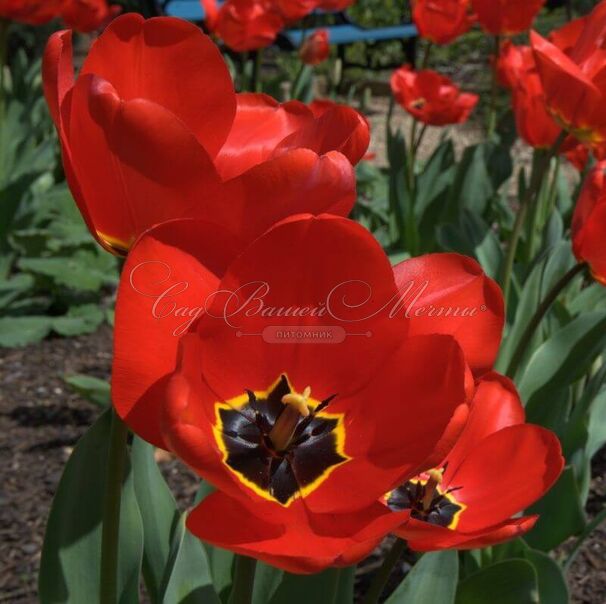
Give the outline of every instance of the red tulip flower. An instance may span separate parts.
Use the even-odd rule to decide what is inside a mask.
[[[606,286],[606,247],[604,243],[606,236],[606,161],[600,161],[591,171],[587,177],[573,215],[572,230],[573,248],[576,258],[581,262],[587,262],[595,279],[602,284]]]
[[[524,424],[524,412],[512,381],[493,373],[481,379],[470,409],[469,420],[457,443],[442,464],[393,490],[386,497],[386,505],[398,514],[410,510],[411,518],[394,532],[407,541],[411,550],[428,551],[453,548],[470,549],[485,547],[523,535],[531,529],[537,520],[536,516],[512,517],[531,505],[548,491],[560,475],[564,463],[559,442],[554,434],[539,426]]]
[[[201,0],[207,14],[206,25],[209,30],[215,34],[232,50],[236,52],[243,52],[261,49],[271,45],[285,25],[285,19],[278,7],[272,0],[226,0],[219,9],[216,5],[216,0]]]
[[[318,3],[317,0],[274,0],[276,8],[287,22],[295,22],[305,17],[311,13],[316,9]]]
[[[391,87],[397,102],[416,119],[428,125],[441,126],[466,122],[480,98],[474,94],[462,93],[458,87],[449,79],[431,70],[414,71],[410,66],[404,66],[393,73],[391,80]]]
[[[0,18],[12,20],[31,25],[42,25],[60,16],[65,0],[0,0]]]
[[[65,2],[61,16],[66,25],[70,28],[80,32],[92,32],[107,24],[113,18],[118,15],[121,10],[119,6],[110,7],[106,0],[70,0]]]
[[[606,115],[604,108],[606,101],[606,84],[603,77],[603,68],[606,52],[603,48],[603,40],[606,33],[606,2],[601,2],[583,23],[582,31],[572,49],[567,53],[535,32],[531,33],[531,40],[548,107],[555,118],[579,140],[593,144],[599,144],[606,141]],[[576,35],[573,29],[573,40]]]
[[[386,532],[403,523],[409,513],[388,519],[377,501],[381,494],[441,460],[466,420],[470,383],[468,364],[479,375],[493,364],[503,326],[503,300],[497,285],[485,276],[475,261],[451,253],[422,257],[392,267],[377,241],[359,224],[339,217],[302,215],[279,223],[236,256],[239,242],[227,240],[213,225],[199,221],[172,221],[158,226],[142,236],[127,258],[118,296],[112,396],[117,411],[134,431],[154,444],[168,448],[219,490],[193,511],[187,524],[195,534],[212,543],[295,572],[315,572],[334,564],[350,565],[365,555]]]
[[[243,238],[254,238],[278,220],[301,211],[348,214],[355,200],[355,179],[352,166],[364,156],[370,140],[366,120],[351,108],[337,105],[317,119],[308,107],[295,101],[281,105],[265,95],[235,94],[227,67],[216,46],[193,25],[179,19],[159,18],[146,21],[132,13],[115,19],[94,44],[75,82],[73,77],[70,32],[59,32],[50,39],[44,58],[45,94],[61,139],[65,169],[70,188],[92,233],[105,248],[124,253],[142,232],[157,223],[180,217],[212,218],[214,222]]]
[[[526,143],[535,148],[549,148],[554,144],[561,132],[561,128],[547,111],[542,84],[536,69],[532,49],[527,46],[515,46],[509,43],[503,46],[497,67],[501,80],[512,89],[512,103],[516,121],[517,132]]]
[[[318,65],[327,59],[330,55],[329,34],[328,30],[322,29],[314,32],[305,39],[299,51],[299,55],[302,62],[309,65]]]
[[[471,0],[473,10],[476,14],[478,21],[484,30],[493,35],[511,35],[528,30],[544,4],[546,0]]]
[[[98,29],[105,24],[120,11],[120,6],[109,7],[107,0],[0,0],[0,17],[32,25],[41,25],[57,18],[62,18],[69,27],[81,32],[90,32]]]
[[[448,44],[469,30],[474,21],[470,11],[470,0],[414,0],[412,16],[421,37],[425,38],[436,44]]]

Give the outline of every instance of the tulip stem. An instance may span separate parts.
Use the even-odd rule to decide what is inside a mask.
[[[542,320],[552,305],[561,293],[577,275],[583,272],[588,267],[584,262],[573,266],[553,287],[548,293],[535,312],[522,335],[513,355],[506,374],[513,379],[519,367],[521,361],[531,340]]]
[[[531,182],[525,191],[520,203],[513,229],[508,245],[506,256],[503,265],[502,276],[501,281],[505,303],[507,304],[510,290],[512,274],[518,245],[529,209],[541,189],[543,181],[552,157],[557,154],[560,147],[567,134],[563,131],[549,151],[536,150],[533,160],[533,165],[531,178]]]
[[[127,457],[127,444],[128,428],[112,408],[112,419],[107,466],[107,472],[102,533],[102,542],[100,584],[100,604],[116,604],[118,600],[118,561],[120,517],[122,486],[125,472]]]
[[[8,43],[9,21],[5,19],[0,19],[0,120],[4,123],[5,107],[5,71],[7,67]]]
[[[228,604],[250,604],[252,600],[256,567],[256,560],[245,556],[239,555],[236,556],[234,576],[233,582]]]
[[[257,49],[259,50],[254,51],[252,56],[253,62],[253,66],[251,78],[251,82],[250,86],[251,92],[258,93],[262,91],[261,73],[262,67],[262,58],[263,56],[262,49]]]
[[[374,575],[370,586],[361,604],[376,604],[382,594],[395,566],[400,559],[406,547],[405,541],[397,537],[396,540],[387,554],[381,566]]]
[[[497,66],[500,56],[501,40],[500,35],[494,35],[494,42],[495,49],[494,58],[494,63],[492,67],[491,92],[490,97],[490,104],[488,118],[488,124],[487,128],[488,132],[488,138],[492,139],[495,133],[497,120],[497,106],[498,84],[498,77]]]

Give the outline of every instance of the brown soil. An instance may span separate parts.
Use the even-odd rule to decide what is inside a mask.
[[[0,603],[36,603],[36,580],[45,523],[51,501],[64,465],[74,445],[99,414],[100,409],[71,392],[61,379],[65,374],[82,373],[102,378],[109,376],[111,361],[111,331],[106,327],[95,334],[69,339],[51,339],[23,349],[0,350],[0,471],[1,475],[0,508]],[[586,543],[572,568],[570,576],[573,604],[600,604],[606,601],[606,526],[602,525]],[[196,488],[196,478],[176,460],[162,457],[161,467],[173,491],[183,505],[188,505]],[[606,482],[604,478],[606,455],[604,450],[594,461],[594,477],[588,510],[590,516],[600,511],[606,502]],[[364,563],[358,582],[363,589],[368,580],[368,573],[380,563],[383,547]],[[403,576],[414,558],[408,553],[399,565],[398,574]]]

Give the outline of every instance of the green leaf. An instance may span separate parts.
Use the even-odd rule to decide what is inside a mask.
[[[183,514],[179,520],[172,543],[169,563],[166,569],[163,596],[161,600],[162,604],[220,604],[220,600],[213,586],[207,554],[200,540],[187,531],[185,525],[187,514]]]
[[[533,566],[537,574],[538,582],[539,598],[541,604],[568,604],[569,595],[565,577],[559,564],[552,558],[548,555],[540,551],[528,549],[522,554]]]
[[[282,570],[268,565],[258,561],[255,576],[252,604],[267,604],[272,598],[283,579],[284,573]]]
[[[332,602],[338,592],[340,580],[340,574],[339,569],[332,568],[314,575],[296,575],[288,573],[284,573],[282,581],[276,590],[272,598],[267,604],[308,604],[311,602]]]
[[[571,467],[567,467],[551,490],[538,502],[525,511],[529,515],[536,514],[540,516],[535,526],[524,538],[531,547],[543,551],[548,551],[554,548],[571,536],[581,533],[585,526],[585,516],[573,469]]]
[[[46,337],[51,330],[51,320],[43,316],[30,316],[28,317],[8,317],[0,318],[0,347],[22,347],[32,343],[38,342]]]
[[[46,529],[39,578],[39,598],[42,603],[100,602],[100,570],[103,508],[105,494],[106,472],[111,426],[111,410],[107,410],[79,441],[66,465],[54,498]],[[141,519],[134,492],[133,473],[129,471],[123,485],[120,522],[119,565],[119,604],[138,603],[139,578],[143,548],[143,533]]]
[[[105,318],[103,310],[94,304],[84,304],[86,305],[74,306],[69,309],[66,315],[52,320],[52,326],[54,331],[64,336],[72,336],[91,333],[94,333],[103,322]]]
[[[456,593],[456,604],[540,604],[537,581],[537,575],[533,567],[528,561],[520,559],[511,559],[484,568],[460,582]]]
[[[601,353],[606,345],[606,312],[594,312],[579,316],[544,343],[532,356],[519,384],[520,395],[526,402],[530,413],[534,405],[549,405],[554,394],[562,391],[586,373],[597,355]]]
[[[161,586],[169,559],[170,547],[180,516],[174,499],[154,459],[155,448],[135,435],[132,446],[132,461],[135,479],[135,490],[143,522],[144,536],[143,572],[147,589],[151,599],[154,604],[161,602]]]
[[[434,602],[442,604],[454,604],[458,578],[458,556],[456,551],[446,550],[437,552],[424,554],[414,566],[401,584],[387,600],[385,604],[417,604],[423,602]]]
[[[108,381],[91,376],[77,374],[62,377],[63,379],[73,390],[84,398],[102,407],[107,407],[111,405],[110,392],[110,385]]]

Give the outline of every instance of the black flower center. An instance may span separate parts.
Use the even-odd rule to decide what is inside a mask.
[[[326,479],[332,470],[349,459],[344,452],[345,433],[342,414],[329,414],[324,411],[335,396],[319,402],[306,398],[309,408],[309,415],[295,417],[290,437],[279,451],[270,435],[275,434],[274,428],[282,423],[291,408],[281,400],[287,395],[295,393],[286,375],[282,375],[267,391],[261,392],[246,391],[244,395],[216,405],[217,420],[215,434],[219,446],[224,454],[224,461],[243,483],[264,497],[288,506],[297,497],[309,494]]]
[[[429,480],[419,480],[415,479],[407,482],[389,493],[387,497],[387,505],[394,511],[411,510],[411,517],[432,524],[448,528],[454,529],[458,523],[459,517],[465,508],[464,504],[457,502],[452,493],[459,489],[452,489],[442,492],[439,487],[430,484]]]

